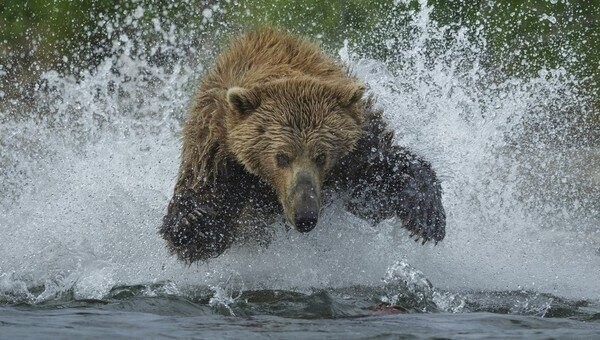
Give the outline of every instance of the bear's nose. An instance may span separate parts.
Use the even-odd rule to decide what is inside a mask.
[[[296,206],[295,212],[295,216],[294,220],[296,229],[301,232],[308,232],[312,230],[316,226],[318,218],[319,210],[319,203],[317,198],[313,190],[309,190],[309,191],[302,194]]]
[[[311,231],[317,225],[318,215],[316,211],[307,211],[305,212],[297,213],[295,220],[295,226],[298,231],[304,233]]]

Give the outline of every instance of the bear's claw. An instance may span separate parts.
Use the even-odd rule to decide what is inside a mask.
[[[416,237],[415,241],[421,240],[423,245],[429,240],[434,240],[436,244],[444,238],[445,234],[445,214],[443,208],[441,210],[441,201],[437,207],[434,199],[430,204],[435,206],[430,208],[436,213],[427,213],[420,210],[422,209],[416,209],[408,213],[408,217],[402,219],[403,221],[403,226],[410,232],[409,237],[411,238]]]

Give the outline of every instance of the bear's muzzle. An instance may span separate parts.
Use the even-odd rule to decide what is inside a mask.
[[[292,195],[293,209],[293,221],[291,221],[298,232],[310,232],[316,225],[318,220],[320,208],[320,195],[318,185],[315,177],[308,172],[303,172],[298,174]]]

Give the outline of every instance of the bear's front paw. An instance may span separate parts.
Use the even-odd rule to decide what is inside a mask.
[[[416,237],[415,241],[422,241],[423,244],[430,240],[434,240],[436,244],[444,238],[445,232],[446,219],[444,210],[440,200],[436,199],[432,200],[425,200],[417,202],[412,202],[406,206],[406,210],[400,215],[403,222],[403,226],[409,231],[411,237]]]
[[[436,244],[445,237],[446,218],[441,198],[441,187],[432,171],[422,171],[422,168],[417,168],[407,180],[403,189],[400,207],[399,215],[403,222],[403,226],[410,231],[410,237],[416,237],[416,241],[421,240],[423,244],[430,240],[434,240]]]
[[[171,252],[187,263],[191,263],[200,260],[206,260],[213,257],[219,256],[231,244],[232,236],[230,228],[226,225],[225,221],[207,207],[198,203],[196,193],[192,190],[186,190],[175,195],[169,206],[168,213],[163,219],[163,224],[160,231],[163,237],[168,241]]]

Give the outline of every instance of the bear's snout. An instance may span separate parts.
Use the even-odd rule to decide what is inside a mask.
[[[317,185],[313,177],[308,174],[299,174],[295,187],[294,194],[295,197],[293,206],[294,210],[293,223],[295,228],[300,232],[310,232],[316,225],[318,220],[320,207],[320,199]]]
[[[308,232],[312,230],[316,226],[318,219],[318,203],[316,198],[304,197],[298,202],[295,215],[295,221],[294,221],[296,229],[301,232]]]

